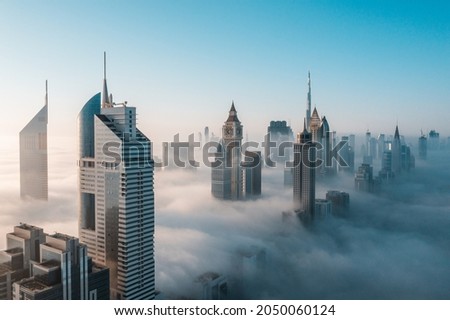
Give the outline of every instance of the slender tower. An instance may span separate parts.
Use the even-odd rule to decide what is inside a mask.
[[[298,210],[301,216],[309,220],[314,218],[315,206],[315,165],[316,155],[311,133],[309,133],[306,127],[306,119],[304,122],[304,131],[298,135],[297,141],[294,145],[294,181],[293,196],[295,209]]]
[[[48,163],[47,140],[48,108],[48,85],[46,80],[45,104],[40,110],[20,132],[20,193],[22,200],[27,198],[43,200],[48,200]]]
[[[312,141],[315,142],[321,142],[320,139],[322,137],[319,137],[319,129],[321,124],[321,120],[318,114],[316,107],[315,107],[313,111],[312,115],[310,119],[310,130],[309,130],[312,135]]]
[[[308,87],[307,100],[306,119],[306,126],[307,130],[310,130],[311,111],[311,82],[310,73],[308,70]]]
[[[80,195],[80,222],[79,226],[80,240],[88,246],[88,252],[94,262],[110,268],[110,290],[112,299],[153,299],[155,294],[154,249],[154,200],[153,177],[154,165],[151,156],[151,142],[136,126],[136,108],[128,106],[126,102],[114,104],[107,90],[106,74],[104,74],[102,100],[99,93],[89,100],[80,113],[79,118],[80,142],[79,177]]]
[[[401,144],[399,132],[397,124],[395,131],[394,137],[392,145],[392,170],[395,175],[396,175],[400,174],[401,170]]]
[[[244,186],[243,181],[243,174],[241,166],[241,148],[243,136],[243,127],[237,116],[237,112],[234,105],[234,101],[233,100],[228,117],[222,128],[222,133],[226,156],[226,166],[231,169],[230,183],[231,187],[231,200],[242,199]]]

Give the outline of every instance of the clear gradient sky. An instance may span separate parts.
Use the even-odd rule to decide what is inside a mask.
[[[421,130],[437,129],[443,137],[450,135],[450,3],[446,1],[321,1],[213,1],[209,0],[155,1],[1,1],[0,5],[0,95],[4,111],[0,128],[0,136],[15,136],[44,103],[45,80],[49,79],[49,135],[76,136],[76,116],[86,101],[97,92],[101,91],[103,50],[108,54],[108,85],[117,102],[125,100],[138,108],[139,127],[153,140],[169,139],[177,132],[184,134],[200,131],[207,124],[213,132],[219,133],[233,98],[240,118],[251,138],[257,137],[265,131],[270,120],[289,120],[296,132],[301,127],[305,111],[307,71],[312,70],[312,99],[321,116],[326,115],[332,129],[340,134],[365,131],[393,133],[397,119],[402,134],[418,136]]]

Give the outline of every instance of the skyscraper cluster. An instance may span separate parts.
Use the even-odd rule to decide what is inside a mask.
[[[102,266],[94,264],[92,260],[88,255],[86,245],[80,243],[78,238],[59,233],[48,235],[44,233],[42,228],[26,224],[21,224],[14,227],[14,231],[6,235],[7,249],[0,252],[0,299],[29,300],[88,300],[109,299],[109,269]]]
[[[79,239],[68,235],[57,233],[50,235],[44,234],[41,228],[24,224],[15,227],[13,233],[7,235],[7,249],[0,253],[0,299],[155,299],[155,272],[154,249],[155,218],[153,177],[154,165],[151,140],[136,126],[136,108],[128,105],[127,101],[116,103],[107,88],[105,54],[104,64],[103,91],[96,94],[85,103],[78,116],[79,146],[78,152],[79,186]],[[332,215],[344,216],[349,207],[349,194],[341,191],[328,191],[325,199],[316,199],[316,179],[328,179],[341,171],[355,173],[355,189],[359,191],[372,192],[376,189],[378,181],[387,181],[414,167],[414,159],[409,146],[404,143],[397,125],[393,138],[381,134],[376,138],[367,130],[362,148],[362,165],[354,172],[355,135],[342,136],[338,144],[335,132],[331,131],[326,116],[320,117],[316,107],[311,111],[311,78],[308,72],[307,103],[303,129],[295,138],[286,121],[271,121],[268,130],[268,139],[279,144],[287,143],[291,147],[270,157],[277,163],[288,163],[292,160],[291,166],[285,168],[285,184],[292,188],[293,210],[303,222],[326,218]],[[233,101],[227,118],[222,127],[222,133],[211,169],[211,193],[215,198],[227,200],[241,200],[259,198],[262,194],[262,179],[263,157],[261,151],[245,149],[243,143],[243,127]],[[46,90],[45,105],[20,133],[21,197],[48,199],[47,146],[47,127],[48,95]],[[215,273],[207,273],[200,277],[204,298],[228,297],[228,281],[226,277]],[[419,156],[426,159],[427,138],[423,136],[419,140]],[[163,164],[169,160],[169,143],[163,144]],[[204,132],[205,143],[215,139],[206,126]],[[373,175],[375,162],[382,166],[378,178]],[[178,155],[176,159],[191,160],[189,155]],[[245,261],[258,255],[242,256],[243,266]],[[430,132],[429,142],[440,135]],[[271,154],[269,143],[264,152]],[[339,154],[334,151],[339,146]]]

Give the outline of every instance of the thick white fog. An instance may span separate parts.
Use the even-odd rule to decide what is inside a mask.
[[[292,203],[292,191],[284,188],[282,171],[263,169],[263,198],[253,201],[233,202],[215,200],[210,194],[210,171],[204,168],[194,171],[174,169],[155,172],[156,231],[155,236],[156,285],[166,298],[197,298],[198,283],[194,280],[204,272],[212,271],[228,276],[230,297],[246,298],[309,299],[449,299],[450,271],[450,152],[429,152],[429,160],[425,162],[417,161],[416,168],[376,195],[356,193],[353,189],[353,176],[343,176],[326,184],[318,183],[315,197],[323,198],[327,190],[339,189],[350,193],[350,211],[348,217],[318,221],[313,227],[305,228],[294,218],[289,222],[282,223],[281,211],[290,210]],[[23,201],[19,199],[19,170],[17,148],[11,143],[5,145],[8,151],[1,155],[0,208],[0,248],[5,248],[5,234],[21,221],[43,227],[49,233],[56,231],[77,235],[77,172],[74,151],[52,145],[49,152],[49,202]],[[237,267],[240,254],[253,248],[266,252],[263,266],[244,272]]]

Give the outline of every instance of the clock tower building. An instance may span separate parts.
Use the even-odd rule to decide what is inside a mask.
[[[242,156],[242,150],[243,127],[238,118],[236,109],[233,102],[230,110],[229,115],[222,128],[222,137],[220,154],[221,155],[215,158],[221,162],[219,166],[212,169],[212,193],[215,197],[223,199],[238,200],[244,198],[244,180],[243,167],[241,166]]]
[[[237,116],[237,112],[234,105],[233,101],[228,118],[223,126],[222,131],[225,155],[225,166],[230,169],[230,188],[231,186],[230,194],[232,200],[243,199],[243,190],[244,186],[243,179],[243,171],[241,165],[241,151],[243,132],[243,127]]]

